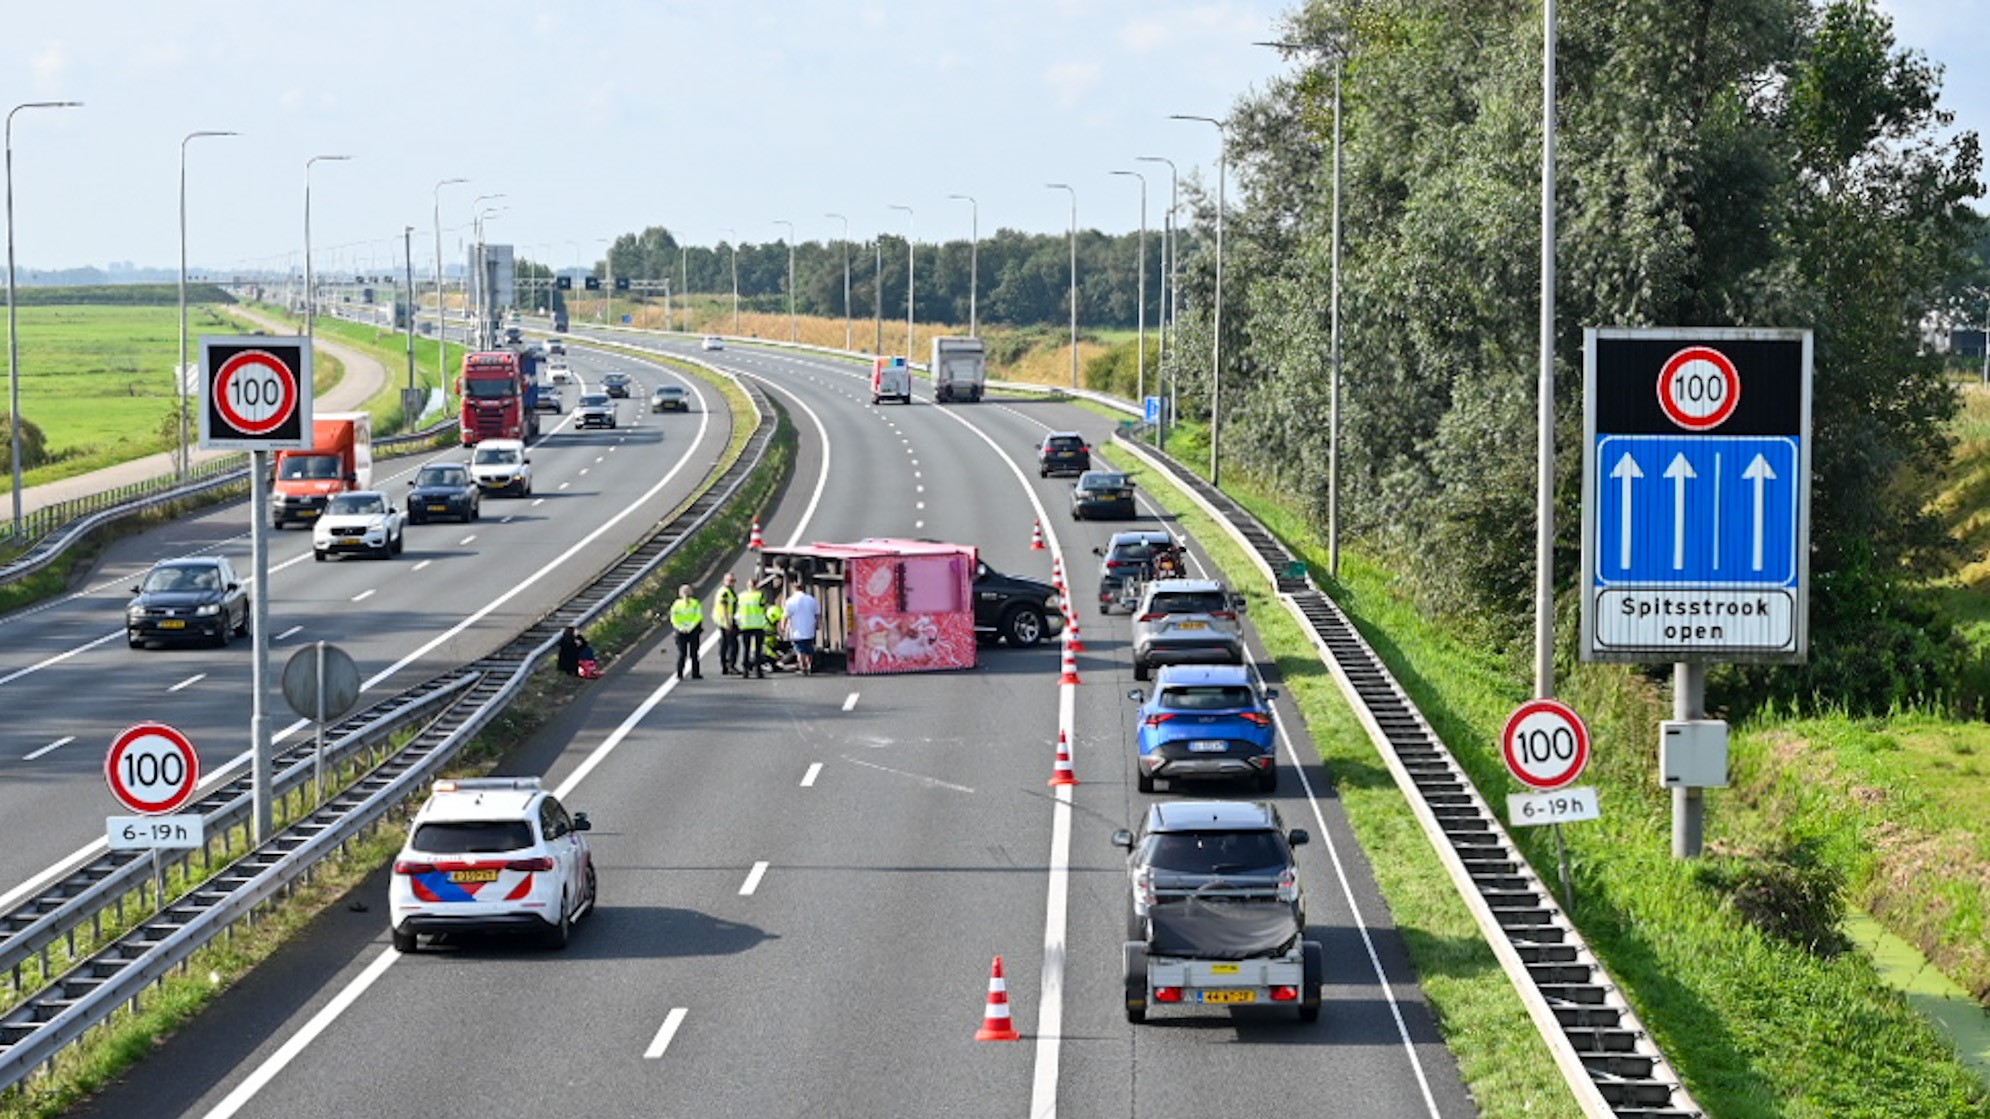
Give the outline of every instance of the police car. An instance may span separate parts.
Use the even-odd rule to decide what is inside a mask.
[[[403,954],[416,951],[418,935],[474,931],[523,931],[538,934],[549,948],[565,948],[573,922],[593,909],[597,895],[595,870],[583,835],[591,826],[585,814],[570,814],[535,776],[437,780],[427,801],[414,818],[408,840],[394,863],[389,898],[393,946]]]

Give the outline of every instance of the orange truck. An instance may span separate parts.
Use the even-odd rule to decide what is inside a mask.
[[[278,451],[274,465],[270,506],[271,527],[281,529],[293,521],[309,523],[321,516],[333,494],[370,488],[372,475],[371,418],[367,413],[318,413],[313,420],[313,445],[306,449]]]

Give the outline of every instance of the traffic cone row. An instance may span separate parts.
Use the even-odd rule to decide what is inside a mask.
[[[752,523],[748,548],[752,551],[760,551],[764,545],[761,523],[756,519]]]
[[[1077,685],[1081,683],[1078,674],[1075,652],[1068,641],[1063,646],[1060,685]]]
[[[1031,550],[1046,550],[1046,544],[1042,532],[1040,520],[1033,522]]]
[[[992,965],[983,1024],[974,1037],[978,1041],[1011,1041],[1019,1039],[1019,1034],[1014,1028],[1009,1007],[1001,956],[996,956]]]
[[[1078,784],[1070,752],[1067,732],[1060,730],[1052,777],[1048,781],[1048,786],[1074,786]]]
[[[1080,630],[1079,621],[1075,613],[1070,616],[1068,627],[1065,632],[1065,643],[1073,654],[1085,651]]]

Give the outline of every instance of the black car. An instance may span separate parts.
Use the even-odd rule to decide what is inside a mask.
[[[539,384],[534,391],[534,410],[541,413],[562,414],[565,410],[562,397],[558,388],[550,384]]]
[[[1145,579],[1155,577],[1153,565],[1158,553],[1177,547],[1176,540],[1166,531],[1146,530],[1115,533],[1105,548],[1094,548],[1094,554],[1102,558],[1099,587],[1099,602],[1101,614],[1109,614],[1114,603],[1119,601],[1122,589],[1130,578]]]
[[[408,523],[415,524],[447,517],[467,523],[480,517],[481,491],[467,465],[459,463],[432,463],[422,467],[408,484],[411,488],[406,507]]]
[[[1074,520],[1095,519],[1131,519],[1135,514],[1132,480],[1122,473],[1107,471],[1086,471],[1074,485],[1071,496],[1071,515]]]
[[[978,636],[991,639],[998,637],[1017,647],[1031,646],[1062,631],[1064,621],[1061,600],[1055,588],[1047,583],[1005,574],[991,568],[984,562],[978,562],[974,580],[974,626]]]
[[[1286,830],[1276,807],[1271,802],[1207,801],[1168,801],[1149,806],[1138,833],[1124,829],[1114,833],[1112,843],[1128,851],[1128,874],[1133,893],[1128,912],[1128,937],[1143,939],[1150,913],[1156,906],[1189,899],[1270,892],[1290,910],[1299,929],[1305,928],[1305,904],[1292,849],[1309,841],[1303,829]]]
[[[1038,449],[1039,472],[1041,478],[1054,474],[1082,474],[1091,469],[1089,447],[1082,435],[1075,432],[1054,432],[1045,437]]]
[[[602,389],[609,397],[626,398],[630,397],[631,380],[628,374],[619,372],[610,372],[603,375],[601,382]]]
[[[251,600],[228,560],[217,555],[166,560],[154,566],[132,590],[134,596],[127,608],[126,637],[131,648],[140,648],[148,642],[209,641],[225,647],[235,635],[248,636],[251,624]]]

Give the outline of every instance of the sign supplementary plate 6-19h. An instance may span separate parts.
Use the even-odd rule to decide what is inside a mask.
[[[1538,698],[1522,704],[1509,717],[1502,735],[1502,751],[1508,768],[1519,781],[1537,790],[1558,789],[1576,780],[1587,765],[1590,753],[1589,733],[1580,716],[1570,707],[1554,699]]]
[[[304,338],[252,336],[205,336],[201,337],[201,371],[200,446],[205,449],[266,450],[309,448],[312,434],[312,374],[309,348]]]
[[[146,815],[161,815],[173,812],[189,801],[199,782],[198,754],[189,739],[174,727],[158,723],[140,723],[126,729],[115,737],[106,756],[105,773],[111,792],[128,810]]]
[[[1585,332],[1585,439],[1584,443],[1581,654],[1585,660],[1639,662],[1801,662],[1807,653],[1811,338],[1809,331],[1687,328],[1591,329]]]

